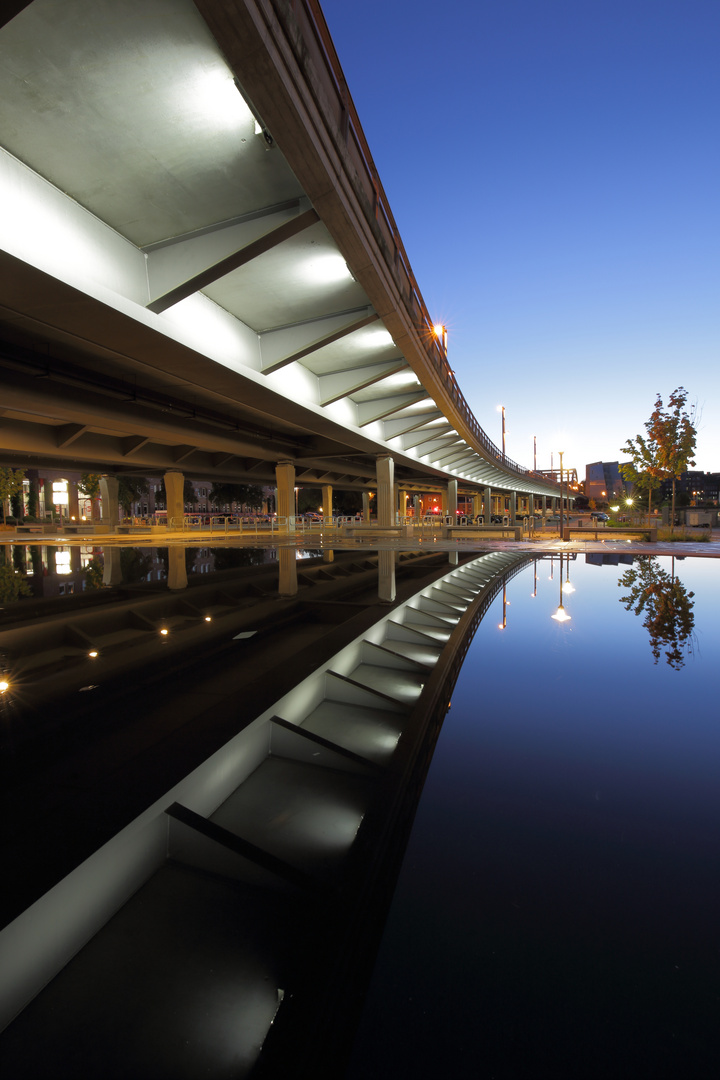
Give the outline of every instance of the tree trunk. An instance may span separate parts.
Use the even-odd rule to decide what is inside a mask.
[[[676,479],[673,475],[672,488],[671,511],[671,535],[675,534],[674,533],[675,517],[675,505],[676,483]]]

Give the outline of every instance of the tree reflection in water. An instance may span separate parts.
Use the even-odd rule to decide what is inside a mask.
[[[675,670],[680,670],[685,664],[685,655],[692,655],[694,621],[692,600],[694,593],[690,591],[675,577],[673,556],[671,573],[663,570],[653,556],[640,556],[633,567],[622,575],[618,583],[619,587],[629,589],[629,593],[619,598],[627,610],[633,610],[636,615],[645,614],[643,625],[649,632],[652,651],[656,665],[664,649],[667,663]]]

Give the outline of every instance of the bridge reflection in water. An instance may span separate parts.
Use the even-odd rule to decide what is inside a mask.
[[[224,742],[186,774],[154,793],[153,803],[13,919],[0,934],[3,1025],[0,1064],[13,1077],[172,1077],[272,1075],[339,1075],[429,762],[466,649],[493,597],[530,556],[496,552],[443,566],[437,556],[396,557],[386,551],[380,557],[301,564],[301,586],[312,582],[312,602],[263,594],[260,567],[233,593],[232,582],[183,591],[181,568],[175,567],[174,591],[113,595],[109,604],[89,604],[62,618],[47,610],[36,634],[18,618],[13,640],[25,639],[26,667],[18,649],[6,662],[17,674],[17,702],[36,700],[26,733],[21,712],[14,714],[15,742],[5,750],[22,770],[47,738],[51,747],[74,738],[79,762],[64,778],[105,788],[135,784],[143,797],[173,771],[166,759],[190,760],[182,730],[191,732],[192,754],[209,746],[206,726],[215,711],[223,714],[210,737]],[[102,825],[83,817],[91,808],[79,798],[59,822],[18,823],[11,879],[20,881],[25,864],[43,862],[58,876],[60,831],[101,835]],[[123,728],[107,693],[93,722],[117,724],[110,740],[85,739],[91,709],[77,732],[67,704],[88,676],[75,651],[100,639],[108,688],[117,687],[128,727]],[[151,689],[134,716],[127,716],[127,662],[138,649],[156,672],[164,665],[176,691]],[[41,707],[40,656],[53,658],[62,727],[60,737]],[[210,702],[193,683],[193,652],[202,657],[213,688]],[[379,572],[380,608],[362,603],[368,575]],[[288,673],[315,654],[313,673],[289,688]],[[103,803],[96,794],[91,813],[112,824],[114,793]],[[199,638],[209,617],[213,627],[217,664]],[[27,885],[17,884],[18,904],[44,879],[36,866]],[[152,753],[142,743],[142,731],[159,720]],[[252,718],[248,713],[260,700],[255,674],[263,673],[265,704]],[[273,619],[284,623],[289,633],[284,646],[273,633]],[[142,796],[118,790],[125,813]],[[249,658],[238,664],[238,648],[247,646]],[[255,647],[266,632],[267,656]]]

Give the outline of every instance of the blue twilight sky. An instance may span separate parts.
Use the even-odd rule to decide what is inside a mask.
[[[586,462],[618,459],[625,440],[643,431],[658,392],[666,399],[679,384],[699,406],[697,468],[720,471],[720,143],[720,0],[413,0],[320,0],[346,77],[420,288],[433,319],[449,325],[449,360],[476,418],[498,445],[502,436],[497,404],[506,406],[507,454],[530,467],[536,434],[539,469],[559,464],[558,449],[583,479]]]

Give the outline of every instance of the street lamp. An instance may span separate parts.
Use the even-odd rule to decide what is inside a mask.
[[[502,455],[504,461],[506,454],[506,439],[505,416],[505,405],[497,405],[497,411],[501,412],[502,418]]]
[[[563,504],[563,451],[559,451],[560,461],[560,540],[563,541],[564,531],[564,517],[563,513],[564,509]]]
[[[507,599],[506,588],[506,584],[507,583],[503,582],[503,608],[502,623],[499,624],[498,628],[502,630],[506,629],[507,625],[507,607],[510,602]]]
[[[447,326],[438,323],[433,326],[433,332],[435,336],[440,342],[446,357],[447,355]]]
[[[558,610],[550,617],[559,623],[564,623],[571,620],[571,616],[567,614],[564,608],[563,603],[563,554],[561,551],[560,556],[560,600]]]

